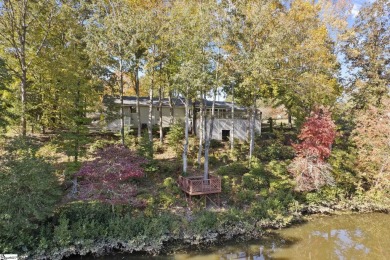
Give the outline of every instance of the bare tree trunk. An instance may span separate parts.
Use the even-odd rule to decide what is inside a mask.
[[[21,103],[22,107],[21,116],[21,124],[22,136],[26,136],[27,129],[26,110],[26,98],[27,80],[27,69],[23,69],[22,74],[22,78],[20,87],[21,95]]]
[[[163,144],[163,121],[162,104],[162,96],[163,90],[161,85],[160,84],[159,91],[159,125],[160,139],[160,143]]]
[[[79,154],[80,146],[79,141],[80,133],[80,129],[82,122],[81,124],[80,119],[79,119],[77,120],[76,121],[76,136],[74,146],[74,162],[77,163],[79,158]],[[76,113],[79,118],[82,117],[82,113],[80,110],[80,90],[77,90],[77,93],[75,103]],[[77,86],[80,87],[80,83],[79,81]]]
[[[154,78],[154,71],[152,77],[152,82],[150,87],[149,90],[149,103],[148,127],[148,132],[149,142],[152,143],[153,141],[153,127],[152,123],[153,125],[152,119],[153,121],[153,96]]]
[[[27,129],[26,110],[26,100],[27,78],[27,74],[26,51],[26,38],[28,25],[26,23],[26,18],[28,10],[27,1],[23,1],[22,17],[22,29],[19,39],[20,43],[20,52],[19,57],[22,73],[20,89],[21,93],[21,104],[22,102],[21,120],[22,136],[26,136]]]
[[[120,103],[121,107],[120,112],[121,128],[120,131],[121,137],[121,141],[122,145],[125,145],[125,136],[124,130],[125,126],[124,115],[124,103],[123,99],[124,91],[123,72],[122,67],[122,60],[120,60]]]
[[[174,109],[172,97],[172,91],[169,91],[169,98],[170,114],[170,124],[171,126],[174,122]]]
[[[77,120],[76,123],[76,135],[74,148],[75,150],[74,158],[74,162],[76,163],[78,162],[79,148],[79,140],[80,128],[80,124]],[[75,176],[72,181],[72,189],[71,196],[74,197],[77,193],[77,187],[78,185],[77,181],[77,177]],[[80,107],[79,101],[80,103],[80,92],[78,89],[75,103],[75,108],[76,106],[78,116],[80,116],[79,105]],[[122,108],[120,109],[123,109],[123,105]]]
[[[211,116],[209,124],[209,129],[208,133],[206,128],[206,133],[205,138],[206,136],[205,143],[205,150],[204,155],[205,153],[204,168],[204,178],[205,180],[209,178],[209,164],[208,166],[209,160],[209,155],[210,141],[212,134],[214,125],[215,111],[216,91],[218,90],[214,89],[212,107]]]
[[[192,129],[191,134],[195,136],[196,136],[196,118],[197,120],[196,115],[196,101],[193,102],[192,111]]]
[[[204,125],[205,127],[204,120],[204,112],[205,110],[204,107],[203,92],[202,90],[200,95],[201,97],[200,106],[199,125],[199,147],[197,160],[198,164],[198,168],[200,168],[202,155],[203,146],[204,130],[205,132]]]
[[[255,99],[251,110],[250,125],[250,141],[249,158],[249,167],[251,164],[252,158],[254,153],[255,129],[256,111],[256,99]]]
[[[187,171],[187,163],[188,146],[189,142],[188,141],[189,123],[189,103],[188,92],[189,90],[187,85],[185,101],[185,140],[183,152],[183,173],[186,173]]]
[[[137,135],[139,139],[141,136],[141,119],[139,103],[139,96],[140,92],[139,85],[139,71],[138,64],[135,69],[135,76],[134,74],[135,83],[136,101],[136,109],[138,125],[138,131]]]
[[[262,113],[260,110],[259,120],[258,118],[259,122],[259,132],[260,130],[259,135],[262,135]]]
[[[233,153],[234,147],[234,139],[235,123],[235,119],[234,110],[235,106],[234,93],[234,84],[232,87],[232,102],[231,119],[231,123],[232,127],[230,135],[231,150]]]

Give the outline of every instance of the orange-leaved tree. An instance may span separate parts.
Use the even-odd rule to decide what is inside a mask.
[[[366,110],[359,111],[356,118],[356,126],[357,126],[353,132],[353,140],[357,149],[357,160],[355,164],[361,180],[360,184],[364,190],[371,190],[375,192],[380,191],[385,191],[387,198],[390,199],[390,97],[386,96],[382,97],[382,106],[376,107],[370,104]]]

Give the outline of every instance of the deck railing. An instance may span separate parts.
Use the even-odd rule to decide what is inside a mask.
[[[186,177],[180,176],[178,180],[178,184],[179,186],[182,190],[190,195],[199,195],[203,194],[220,193],[221,191],[221,178],[219,177],[213,176],[209,176],[209,179],[203,179],[203,176],[192,176]]]

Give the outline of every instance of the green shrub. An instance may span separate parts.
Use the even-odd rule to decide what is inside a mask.
[[[31,139],[18,138],[11,141],[6,148],[6,152],[4,160],[0,161],[0,210],[0,252],[21,252],[32,247],[36,247],[38,242],[36,237],[39,233],[39,225],[52,215],[55,207],[61,195],[61,190],[53,167],[47,162],[41,158],[36,157],[36,153],[39,148]]]
[[[132,130],[131,128],[130,132],[126,132],[125,135],[125,146],[131,149],[136,149],[138,146],[139,142],[138,138],[134,132],[133,128]]]
[[[264,150],[263,158],[261,159],[268,160],[280,160],[293,159],[295,154],[293,148],[290,146],[286,146],[282,144],[279,142],[274,142]]]
[[[211,166],[215,166],[219,164],[220,162],[220,160],[214,156],[209,156],[209,165]]]
[[[230,208],[226,211],[223,212],[219,214],[219,221],[220,225],[223,225],[225,223],[236,223],[242,220],[246,217],[242,210],[237,208],[233,207],[231,208]]]
[[[244,189],[237,192],[237,202],[240,203],[248,204],[253,201],[256,197],[256,193],[254,191],[250,190],[248,190]]]
[[[98,139],[90,145],[89,150],[90,153],[94,153],[99,150],[102,149],[106,148],[108,146],[115,144],[115,141],[111,140],[102,139]]]
[[[257,168],[261,169],[263,168],[263,164],[260,159],[254,156],[252,156],[251,160],[249,162],[249,169],[252,169]]]
[[[289,213],[289,209],[291,205],[295,200],[291,193],[278,192],[271,195],[262,200],[255,201],[251,204],[250,215],[258,219],[262,219],[267,218],[272,220],[281,216],[287,216]]]
[[[172,232],[175,227],[177,222],[173,216],[165,213],[158,216],[151,218],[147,218],[148,222],[144,227],[143,233],[146,237],[159,238],[163,235]]]
[[[214,149],[223,148],[224,146],[224,144],[219,140],[211,139],[210,142],[210,149]]]
[[[169,147],[171,147],[178,157],[181,155],[183,147],[182,142],[184,139],[184,128],[182,122],[179,121],[172,125],[166,137],[167,141],[168,141]]]
[[[231,162],[229,158],[229,155],[227,153],[223,153],[219,155],[219,159],[222,163],[226,165],[227,163]]]
[[[163,182],[163,187],[164,187],[169,190],[173,190],[173,189],[177,188],[177,184],[175,180],[171,177],[167,177],[169,178],[165,178]]]
[[[53,231],[52,245],[49,245],[54,248],[59,246],[72,245],[76,243],[80,248],[87,247],[96,241],[107,239],[122,240],[124,241],[133,240],[140,243],[149,243],[155,239],[159,239],[163,235],[170,232],[174,232],[179,226],[177,218],[170,214],[163,214],[151,216],[147,216],[143,214],[138,215],[133,213],[131,207],[118,207],[114,209],[106,205],[99,203],[71,203],[60,209],[58,213],[58,221],[54,224]],[[41,239],[43,246],[45,241]]]
[[[168,208],[172,206],[174,204],[178,202],[178,198],[180,194],[181,191],[177,185],[176,181],[171,177],[169,177],[164,179],[163,184],[163,188],[159,193],[159,206],[164,208]]]
[[[147,178],[148,174],[155,173],[159,171],[159,166],[155,160],[150,160],[147,164],[143,165],[144,170]]]
[[[292,134],[292,132],[275,131],[274,133],[263,133],[259,138],[259,140],[255,140],[258,144],[259,149],[256,150],[256,156],[263,161],[280,160],[294,159],[294,150],[289,144],[292,138],[296,140],[296,134]]]
[[[237,162],[235,162],[228,165],[219,167],[216,172],[217,175],[223,176],[227,175],[228,176],[232,176],[237,175],[235,176],[240,176],[249,171],[248,168],[241,163]]]
[[[159,142],[155,142],[153,145],[153,150],[156,154],[160,154],[164,153],[165,150],[163,144],[162,144]]]
[[[262,202],[252,202],[250,209],[249,214],[256,219],[264,219],[268,217],[267,209],[266,205]]]
[[[289,161],[272,161],[266,166],[267,170],[269,173],[269,180],[270,192],[279,191],[284,191],[288,192],[292,190],[293,190],[294,186],[293,180],[288,172],[287,168],[289,164]]]
[[[261,164],[257,164],[253,165],[249,172],[251,174],[254,176],[259,177],[263,177],[267,176],[267,172],[265,170],[263,165]]]
[[[211,211],[201,211],[195,215],[195,219],[191,222],[190,223],[190,228],[193,232],[197,234],[201,234],[207,231],[211,230],[216,227],[217,223],[217,214]]]
[[[265,182],[263,178],[250,173],[247,173],[243,175],[242,179],[242,183],[243,187],[252,190],[259,190],[265,186]]]
[[[53,240],[52,242],[61,247],[64,247],[69,246],[72,240],[72,233],[69,227],[69,219],[63,216],[61,216],[59,220],[59,221],[58,225],[54,227]]]
[[[160,192],[159,195],[159,206],[165,209],[170,208],[176,201],[176,197],[171,194],[172,193],[164,192]]]
[[[320,190],[316,192],[310,192],[306,194],[305,199],[306,197],[306,202],[311,205],[324,205],[328,206],[328,205],[337,203],[341,200],[345,199],[345,195],[346,191],[344,189],[334,186],[325,186]]]
[[[359,178],[357,173],[355,164],[357,155],[356,151],[348,148],[344,150],[338,149],[333,149],[330,157],[328,162],[332,167],[332,174],[336,182],[337,186],[343,189],[350,194],[353,194],[356,190],[359,183]]]
[[[282,178],[289,178],[290,176],[289,172],[288,172],[287,168],[290,163],[290,161],[277,161],[273,160],[268,163],[266,167],[266,170],[271,173],[272,176]]]
[[[139,155],[148,159],[153,159],[153,141],[152,143],[149,139],[148,132],[145,131],[141,137],[138,147],[137,151]]]
[[[82,164],[81,162],[77,162],[71,161],[64,164],[65,168],[63,171],[63,176],[66,178],[63,180],[67,181],[71,180],[74,178],[74,174],[80,170]]]
[[[234,160],[242,160],[240,161],[246,160],[246,158],[248,154],[249,149],[247,148],[249,147],[247,142],[241,142],[240,140],[236,139],[235,139],[233,152],[232,150],[231,153],[231,155]]]
[[[231,193],[232,189],[232,181],[230,177],[226,175],[224,176],[222,176],[221,180],[222,192],[227,193],[227,194]]]
[[[289,191],[293,190],[294,186],[293,182],[291,180],[287,179],[271,179],[269,182],[269,192],[285,191]]]
[[[36,156],[39,157],[43,158],[47,160],[53,161],[53,162],[59,158],[58,149],[59,149],[58,146],[52,143],[47,143],[39,148],[36,153]]]
[[[268,193],[268,188],[262,188],[261,190],[260,188],[259,194],[262,198],[263,196],[263,198],[268,196],[269,192]]]
[[[168,161],[160,162],[158,163],[159,173],[166,176],[168,175],[169,176],[175,175],[177,173],[181,172],[181,168],[182,166],[180,161],[179,160],[175,160],[173,161]]]

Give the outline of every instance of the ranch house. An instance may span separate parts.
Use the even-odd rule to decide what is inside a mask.
[[[248,108],[235,105],[231,102],[215,101],[215,115],[212,135],[210,139],[221,140],[227,140],[231,137],[234,129],[234,138],[242,140],[247,140],[249,135],[249,123]],[[167,97],[162,100],[162,123],[163,127],[170,127],[172,121],[171,110],[173,113],[173,122],[181,121],[185,122],[185,100],[182,98],[172,98],[171,103]],[[138,127],[138,123],[136,109],[136,97],[132,96],[125,96],[123,100],[125,128],[129,129]],[[112,109],[111,113],[116,115],[113,120],[106,120],[106,130],[113,131],[119,131],[121,125],[119,115],[120,98],[105,97],[105,104],[109,101],[113,104],[106,109]],[[190,103],[189,112],[190,131],[195,134],[199,134],[200,122],[199,117],[201,103],[198,101]],[[149,97],[139,97],[140,120],[141,128],[147,128],[149,117],[149,106],[150,102]],[[152,125],[159,126],[160,114],[159,100],[157,98],[153,100],[152,121]],[[210,118],[212,107],[212,101],[207,100],[204,102],[206,106],[206,123],[209,127],[211,122]],[[261,132],[261,119],[262,114],[258,110],[255,122],[255,129],[257,133]],[[232,109],[234,112],[234,118],[232,121]]]

